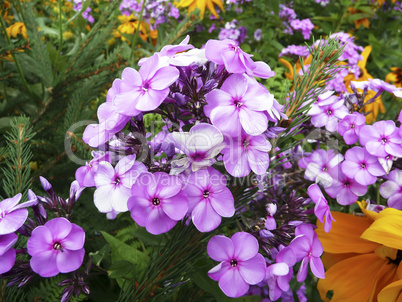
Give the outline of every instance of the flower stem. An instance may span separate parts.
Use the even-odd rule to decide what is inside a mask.
[[[135,30],[134,36],[132,42],[132,48],[130,56],[130,61],[133,60],[133,65],[134,63],[134,51],[136,43],[138,37],[141,24],[143,15],[144,7],[145,9],[145,4],[146,0],[143,0],[143,2],[141,8],[140,14],[136,31]]]

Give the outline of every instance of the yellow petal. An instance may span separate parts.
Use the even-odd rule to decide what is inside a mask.
[[[378,274],[387,263],[387,261],[381,259],[373,253],[355,256],[344,260],[336,264],[326,271],[325,275],[325,279],[320,279],[317,287],[321,297],[322,298],[326,297],[328,291],[332,290],[333,294],[331,302],[360,301],[368,301],[372,293]]]
[[[394,264],[385,263],[378,272],[374,281],[374,285],[372,289],[371,294],[369,301],[370,302],[377,302],[378,300],[378,295],[380,291],[390,284],[398,280],[396,273],[396,268],[398,267]]]
[[[372,252],[380,245],[360,238],[362,233],[371,225],[372,221],[366,217],[359,217],[354,215],[338,212],[333,212],[332,214],[335,220],[332,225],[331,231],[326,234],[323,228],[323,224],[317,221],[317,227],[316,232],[323,246],[325,252],[334,253],[365,253]]]
[[[402,302],[402,294],[401,296],[402,288],[402,280],[398,280],[398,281],[392,283],[382,289],[378,296],[378,301],[381,302],[388,302],[393,301],[398,302]]]
[[[354,257],[360,255],[356,253],[338,253],[336,254],[324,252],[322,256],[321,255],[321,259],[326,270],[327,270],[337,263],[344,260],[348,258]]]
[[[402,249],[402,211],[397,210],[392,208],[387,208],[380,212],[378,217],[371,225],[361,236],[361,238],[382,244],[388,247],[398,249]]]
[[[293,74],[293,66],[286,60],[281,58],[280,57],[278,61],[286,67],[287,67],[289,71],[287,74],[285,71],[285,75],[288,79],[293,80],[294,75]]]
[[[362,69],[365,69],[368,57],[370,54],[372,50],[372,46],[369,45],[365,47],[363,52],[361,54],[363,57],[364,58],[360,61],[359,61],[357,65]]]

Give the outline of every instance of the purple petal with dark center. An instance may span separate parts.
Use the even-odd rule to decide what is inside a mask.
[[[207,247],[207,252],[210,258],[211,258],[216,261],[227,261],[229,262],[232,258],[233,260],[234,250],[234,246],[232,240],[224,236],[220,235],[214,235],[209,241]]]
[[[54,241],[58,241],[63,239],[71,232],[72,226],[71,222],[65,218],[61,217],[59,218],[55,218],[47,222],[46,223],[45,225],[51,233]]]
[[[170,217],[172,219],[177,221],[180,220],[184,217],[187,212],[189,203],[186,195],[182,190],[181,192],[175,195],[170,198],[163,199],[162,202],[162,208],[166,215]]]
[[[245,261],[246,261],[254,257],[258,252],[259,247],[258,242],[256,238],[250,234],[245,232],[236,232],[231,238],[232,241],[234,246],[234,258],[238,260]]]
[[[265,275],[266,266],[266,262],[264,258],[261,254],[257,254],[256,256],[246,261],[242,262],[238,265],[239,272],[245,282],[252,285],[256,284],[260,282],[264,279]]]
[[[235,211],[234,204],[234,200],[233,196],[231,192],[228,188],[225,187],[224,190],[218,193],[215,193],[211,196],[210,194],[210,201],[213,208],[220,216],[227,217],[231,217],[233,216]]]

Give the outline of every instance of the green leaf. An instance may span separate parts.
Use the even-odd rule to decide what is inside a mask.
[[[93,263],[99,266],[101,262],[104,258],[106,255],[110,253],[111,249],[110,245],[105,245],[101,250],[94,252],[96,253],[91,253],[90,251],[89,256],[92,257],[93,257]]]
[[[129,262],[124,260],[119,260],[121,261],[114,262],[108,270],[109,277],[115,279],[126,277],[131,277],[129,276],[133,274],[133,267],[132,263]]]
[[[111,235],[107,233],[102,231],[102,234],[106,240],[110,245],[112,249],[112,258],[113,262],[121,260],[125,260],[135,265],[137,265],[141,268],[145,268],[147,263],[149,262],[149,257],[142,252],[132,247],[117,239]]]

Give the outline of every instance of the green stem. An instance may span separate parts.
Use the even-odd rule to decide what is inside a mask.
[[[138,24],[137,28],[134,34],[134,36],[132,42],[132,48],[130,56],[130,61],[133,60],[133,66],[134,64],[134,50],[138,36],[139,36],[139,32],[142,20],[144,8],[145,8],[145,1],[147,0],[143,0],[143,1],[140,13]]]
[[[22,70],[14,53],[12,51],[11,55],[13,59],[16,66],[18,72],[20,76],[25,87],[31,96],[36,98],[36,97],[31,90],[25,78]],[[3,18],[0,18],[0,23],[4,33],[7,41],[10,46],[12,45],[10,38],[7,33]]]
[[[341,25],[344,19],[344,17],[347,11],[348,7],[346,6],[345,6],[342,12],[342,14],[340,19],[338,23],[335,31],[334,31],[335,33],[339,32],[340,28]]]
[[[60,35],[59,40],[59,54],[61,54],[62,49],[63,37],[63,33],[62,16],[62,1],[60,0],[58,0],[59,14],[59,31]]]

